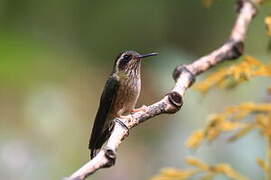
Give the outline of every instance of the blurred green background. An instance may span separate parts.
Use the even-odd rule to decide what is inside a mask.
[[[188,63],[218,47],[227,39],[236,14],[233,10],[235,0],[217,0],[211,8],[205,8],[199,0],[166,1],[160,0],[139,1],[119,0],[112,1],[62,0],[48,0],[44,1],[30,0],[0,0],[0,180],[57,180],[69,175],[89,159],[88,142],[90,132],[104,83],[112,69],[114,59],[119,52],[129,49],[135,50],[141,53],[159,52],[159,56],[144,61],[142,66],[143,82],[141,96],[137,106],[153,103],[167,93],[174,84],[171,74],[175,66],[184,63]],[[184,142],[193,131],[205,125],[207,114],[222,111],[225,106],[239,103],[243,101],[266,101],[265,87],[271,82],[267,79],[255,79],[248,83],[245,83],[232,90],[213,90],[204,96],[192,89],[187,92],[183,108],[176,115],[164,115],[156,117],[132,130],[129,137],[120,147],[115,167],[99,171],[89,179],[111,180],[127,179],[132,180],[147,179],[156,173],[163,167],[169,166],[185,168],[184,157],[194,155],[209,163],[229,162],[243,174],[253,179],[261,180],[261,169],[256,165],[255,158],[264,156],[264,142],[257,133],[251,134],[235,143],[227,144],[224,137],[211,144],[205,145],[195,152],[186,149]],[[264,18],[270,11],[270,7],[260,9],[259,13],[251,25],[246,42],[246,53],[267,62],[271,59],[267,49],[268,40],[264,25]]]

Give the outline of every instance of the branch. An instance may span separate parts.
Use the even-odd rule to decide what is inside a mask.
[[[183,106],[183,99],[185,92],[194,82],[196,76],[206,71],[219,63],[223,62],[223,61],[236,59],[243,54],[244,46],[244,41],[248,27],[251,21],[256,14],[256,9],[253,3],[248,0],[239,0],[237,3],[237,11],[238,15],[229,38],[223,45],[209,54],[196,60],[192,63],[187,65],[181,65],[176,67],[173,73],[173,77],[176,83],[174,88],[159,101],[147,107],[143,110],[129,115],[124,118],[119,119],[115,119],[115,125],[111,135],[105,147],[97,155],[69,177],[65,180],[83,180],[85,179],[99,169],[113,166],[116,159],[116,151],[121,143],[128,135],[128,130],[147,120],[158,115],[166,113],[175,113]]]

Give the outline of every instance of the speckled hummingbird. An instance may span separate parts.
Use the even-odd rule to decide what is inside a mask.
[[[102,95],[101,95],[99,107],[96,116],[91,135],[89,142],[89,146],[91,159],[96,156],[96,155],[103,145],[108,139],[114,126],[113,119],[119,117],[123,116],[129,113],[136,112],[142,108],[134,109],[139,96],[141,88],[141,75],[140,71],[141,65],[141,60],[144,58],[157,55],[157,53],[151,53],[142,55],[134,51],[126,51],[118,55],[115,61],[112,73],[106,82]]]

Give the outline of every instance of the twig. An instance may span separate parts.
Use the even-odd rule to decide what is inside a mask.
[[[192,63],[187,65],[181,65],[176,67],[173,73],[173,77],[176,82],[175,86],[172,91],[166,94],[166,96],[159,101],[147,107],[144,111],[140,111],[129,115],[125,118],[116,120],[114,128],[105,148],[100,151],[97,156],[88,162],[68,178],[65,180],[83,180],[85,179],[99,169],[114,165],[116,158],[116,150],[128,134],[128,130],[149,119],[160,114],[169,113],[175,113],[183,106],[183,99],[185,92],[194,82],[196,76],[206,71],[212,67],[223,61],[236,59],[243,54],[244,45],[244,41],[248,27],[252,19],[256,14],[256,9],[253,3],[248,0],[239,0],[237,3],[237,11],[238,15],[229,38],[222,46],[209,54],[196,60]]]

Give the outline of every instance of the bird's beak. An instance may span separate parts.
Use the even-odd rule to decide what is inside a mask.
[[[147,54],[139,55],[138,58],[140,58],[140,59],[152,56],[155,56],[159,54],[157,53],[149,53]]]

